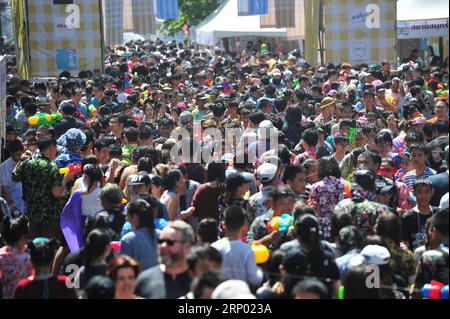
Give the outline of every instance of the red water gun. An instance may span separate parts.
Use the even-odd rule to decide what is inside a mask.
[[[67,167],[59,169],[59,173],[62,175],[66,174],[67,173],[80,173],[82,170],[82,165],[80,164],[71,164]]]

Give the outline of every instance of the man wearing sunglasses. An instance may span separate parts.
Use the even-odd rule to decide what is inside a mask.
[[[136,294],[144,298],[151,299],[176,299],[188,293],[190,289],[191,279],[188,270],[187,256],[194,241],[194,233],[191,227],[183,221],[177,220],[178,221],[169,222],[159,235],[158,246],[159,256],[161,264],[151,268],[141,273],[137,279],[136,286]]]

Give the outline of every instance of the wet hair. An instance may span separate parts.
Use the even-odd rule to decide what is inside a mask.
[[[292,297],[295,298],[297,294],[304,292],[306,292],[311,293],[316,295],[321,299],[327,299],[329,295],[328,288],[321,281],[314,279],[309,279],[301,281],[295,285],[292,291]]]
[[[153,170],[153,164],[152,160],[148,157],[145,156],[145,157],[140,158],[138,161],[137,168],[138,166],[138,172],[140,172],[144,171],[148,173],[151,173]]]
[[[365,266],[357,266],[359,267],[354,267],[347,271],[342,280],[342,286],[344,286],[344,299],[379,299],[378,289],[368,288],[366,281],[368,274]]]
[[[357,227],[353,226],[344,226],[339,232],[338,237],[338,241],[339,245],[344,255],[348,252],[353,249],[360,249],[362,244],[363,238],[363,237],[360,231],[359,231]]]
[[[165,171],[164,178],[164,187],[169,191],[174,191],[176,183],[183,177],[183,175],[181,171],[177,169],[173,169],[166,172]]]
[[[216,263],[220,265],[222,264],[222,256],[220,252],[215,248],[208,244],[203,244],[199,245],[196,245],[191,248],[189,253],[186,259],[188,264],[189,270],[194,271],[197,264],[199,260],[207,260]]]
[[[205,288],[215,289],[219,285],[226,280],[223,274],[219,271],[208,271],[202,273],[194,279],[191,286],[191,290],[195,299],[200,299],[202,295]]]
[[[271,191],[271,197],[273,201],[273,203],[277,202],[282,199],[285,198],[290,197],[295,198],[295,195],[293,191],[290,186],[286,185],[283,185],[279,187],[273,187]]]
[[[446,209],[438,212],[434,215],[433,215],[431,223],[431,227],[436,229],[442,236],[444,236],[448,237],[449,235],[449,210],[448,208]]]
[[[57,240],[53,238],[54,239],[47,239],[42,238],[42,240],[38,240],[32,241],[28,244],[28,249],[29,247],[31,261],[34,267],[47,267],[51,265],[57,250],[59,248],[59,244]]]
[[[99,165],[88,164],[83,167],[83,172],[89,179],[88,192],[91,188],[91,187],[97,183],[102,183],[103,178],[103,174],[101,169]]]
[[[38,140],[38,147],[41,153],[43,153],[48,150],[51,146],[55,146],[56,148],[57,142],[54,138],[47,137],[41,138],[43,139]]]
[[[392,213],[383,213],[378,217],[376,225],[376,234],[387,240],[391,240],[398,245],[400,244],[401,224],[400,220],[398,216]]]
[[[319,135],[317,129],[310,128],[305,130],[302,135],[302,139],[311,147],[315,147],[317,144],[319,139]]]
[[[318,176],[320,180],[325,179],[323,178],[328,177],[332,176],[338,179],[341,178],[341,173],[338,162],[332,157],[324,157],[319,160],[318,172]]]
[[[24,151],[24,147],[20,139],[15,139],[15,140],[9,143],[7,147],[7,150],[11,153],[20,152],[18,151],[22,152]]]
[[[425,154],[426,157],[427,155],[428,157],[429,153],[428,147],[424,144],[423,143],[419,144],[414,144],[409,148],[409,152],[411,153],[415,150],[419,151]]]
[[[285,118],[288,124],[300,124],[300,122],[302,118],[302,111],[301,107],[296,105],[297,106],[290,106],[286,108],[286,113]]]
[[[84,249],[84,264],[86,272],[86,277],[84,278],[89,278],[89,269],[94,260],[98,258],[103,255],[106,249],[110,244],[111,239],[110,235],[106,230],[100,229],[95,229],[90,232],[87,238]]]
[[[225,180],[225,172],[226,168],[224,163],[220,163],[212,162],[208,164],[206,172],[207,178],[207,182],[214,182],[212,181],[224,182]]]
[[[216,220],[212,218],[206,218],[201,220],[197,226],[197,230],[196,231],[198,236],[200,236],[203,242],[212,244],[218,240],[218,224]]]
[[[155,236],[154,216],[154,212],[152,206],[146,201],[142,199],[138,199],[131,202],[127,205],[126,210],[127,215],[138,216],[139,222],[138,229],[144,228],[149,230],[151,236]]]
[[[112,183],[108,183],[101,189],[100,196],[99,196],[101,200],[106,200],[112,204],[117,205],[121,203],[122,197],[121,191],[118,185]]]
[[[241,229],[247,220],[247,216],[245,212],[240,206],[234,205],[229,207],[225,210],[224,215],[225,224],[228,230],[231,231],[237,231]]]
[[[289,165],[285,168],[283,175],[282,180],[284,184],[287,184],[288,181],[290,181],[294,180],[298,173],[299,174],[304,174],[304,171],[302,167],[301,166]]]
[[[109,277],[103,276],[95,276],[90,279],[87,283],[83,291],[83,295],[85,299],[114,299],[115,295],[115,286],[113,281]]]
[[[323,248],[321,244],[321,234],[320,225],[318,219],[313,215],[306,214],[299,217],[295,222],[295,232],[297,237],[308,247],[311,252],[309,256],[310,265],[311,269],[320,269],[322,266],[323,260],[325,256]]]
[[[4,221],[2,237],[6,242],[7,244],[12,245],[16,244],[19,240],[28,235],[29,231],[29,221],[26,215],[19,216],[21,217],[11,219],[7,218]]]
[[[351,226],[353,224],[352,220],[352,216],[349,213],[339,210],[335,212],[334,212],[331,218],[331,229],[330,231],[331,235],[331,239],[337,239],[340,230],[347,226]]]

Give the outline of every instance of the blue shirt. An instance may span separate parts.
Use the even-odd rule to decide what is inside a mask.
[[[136,260],[140,263],[143,271],[159,264],[158,261],[158,257],[157,248],[158,244],[157,240],[160,232],[156,230],[153,237],[147,229],[135,229],[123,236],[121,240],[121,244],[120,253],[128,256]]]
[[[55,159],[55,163],[57,164],[59,168],[63,168],[67,167],[71,164],[81,164],[83,157],[80,155],[76,153],[70,151],[66,151],[66,152],[61,154]]]

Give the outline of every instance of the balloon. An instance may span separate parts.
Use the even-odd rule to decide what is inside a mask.
[[[449,285],[445,286],[441,283],[436,281],[432,281],[431,284],[427,284],[422,288],[422,292],[423,298],[428,299],[448,299],[448,286]]]
[[[263,245],[258,244],[254,244],[252,245],[252,249],[253,251],[255,256],[255,260],[256,264],[262,264],[266,263],[269,259],[270,255],[270,253],[267,247]]]
[[[166,225],[167,225],[167,221],[166,220],[161,218],[158,218],[154,220],[155,225],[156,229],[163,230]]]
[[[118,253],[120,251],[121,243],[120,241],[114,241],[110,243],[110,246],[113,251]]]

